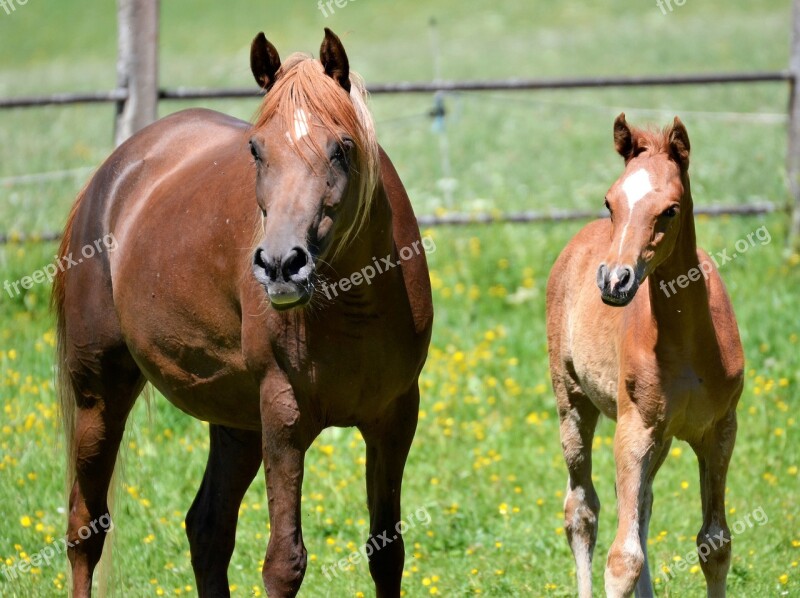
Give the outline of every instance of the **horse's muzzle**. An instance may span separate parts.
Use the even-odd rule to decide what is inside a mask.
[[[298,246],[277,257],[269,255],[266,250],[260,247],[255,251],[253,262],[253,272],[257,281],[263,285],[274,308],[283,310],[304,305],[309,302],[313,293],[312,277],[314,272],[314,265],[311,256],[307,250]]]

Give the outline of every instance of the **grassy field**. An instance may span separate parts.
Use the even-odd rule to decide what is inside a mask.
[[[422,413],[404,481],[404,510],[408,524],[405,596],[574,596],[574,565],[561,525],[565,474],[548,371],[544,327],[544,288],[550,265],[581,223],[554,225],[473,227],[430,230],[437,250],[429,256],[437,319],[429,360],[422,377]],[[502,3],[498,9],[473,1],[353,1],[326,19],[313,1],[260,3],[175,0],[162,3],[162,84],[169,87],[248,85],[248,41],[262,28],[285,57],[294,50],[317,51],[325,25],[342,35],[352,66],[372,82],[430,79],[435,72],[427,22],[437,18],[442,77],[450,79],[784,69],[788,61],[789,1],[692,0],[664,15],[654,2]],[[612,118],[624,108],[630,122],[666,124],[677,113],[686,122],[693,145],[692,184],[696,206],[787,200],[784,166],[786,86],[760,85],[532,93],[457,94],[447,97],[446,141],[427,116],[432,97],[375,97],[372,102],[380,139],[402,175],[418,213],[528,209],[601,208],[604,192],[622,170],[611,146]],[[747,359],[747,384],[739,407],[740,431],[728,485],[729,524],[751,521],[736,538],[728,591],[733,597],[800,595],[800,528],[797,511],[800,440],[796,413],[800,378],[800,255],[785,256],[786,217],[698,219],[698,241],[710,251],[734,250],[735,242],[763,225],[771,237],[722,269],[738,317]],[[0,507],[0,558],[11,567],[60,538],[65,528],[64,469],[53,387],[53,319],[47,308],[49,288],[40,284],[22,295],[0,299]],[[208,447],[206,425],[184,415],[157,394],[149,410],[141,400],[130,420],[121,488],[116,508],[114,597],[195,595],[183,519],[201,479]],[[36,233],[59,229],[84,178],[112,151],[112,106],[0,111],[0,232]],[[0,7],[0,96],[114,87],[115,20],[113,2],[88,9],[76,0],[31,0],[8,16]],[[367,566],[360,564],[328,581],[323,570],[361,545],[367,534],[362,441],[355,430],[328,430],[308,454],[303,507],[304,533],[310,561],[301,596],[372,596]],[[696,462],[689,446],[677,441],[657,480],[649,550],[658,596],[697,596],[705,593],[702,574],[695,565],[667,580],[661,571],[692,552],[701,517]],[[230,575],[233,596],[262,596],[260,569],[269,533],[263,477],[259,476],[244,500]],[[595,442],[595,477],[603,508],[594,574],[597,589],[602,588],[603,562],[615,529],[613,422],[602,421]],[[62,557],[10,581],[0,572],[0,595],[25,598],[64,595],[67,561]],[[53,260],[55,243],[13,243],[0,248],[0,279],[15,281]],[[11,179],[21,175],[83,168],[71,177],[32,185]],[[244,100],[204,104],[246,118],[252,116],[257,103]],[[187,103],[162,103],[163,114],[186,107]]]

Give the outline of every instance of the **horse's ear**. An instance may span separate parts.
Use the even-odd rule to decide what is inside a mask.
[[[633,134],[629,126],[626,121],[624,111],[614,120],[614,142],[616,151],[624,158],[626,162],[632,158],[634,150]]]
[[[256,81],[261,88],[268,90],[275,82],[277,72],[281,65],[280,57],[276,49],[266,38],[264,33],[260,32],[254,39],[251,45],[250,61],[251,65],[251,70]]]
[[[324,68],[326,74],[338,82],[343,89],[349,93],[350,89],[349,68],[349,62],[343,46],[338,36],[326,27],[325,30],[325,37],[321,45],[320,52],[320,60]]]
[[[671,154],[683,171],[688,170],[689,165],[690,147],[690,143],[687,131],[681,120],[676,116],[669,134],[669,141]]]

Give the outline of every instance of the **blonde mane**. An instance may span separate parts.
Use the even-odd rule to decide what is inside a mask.
[[[357,73],[350,71],[351,88],[349,96],[341,86],[324,72],[321,62],[301,53],[295,53],[285,60],[277,74],[276,82],[267,94],[255,118],[253,127],[262,128],[275,116],[280,117],[287,132],[293,124],[298,109],[313,115],[325,129],[340,139],[346,136],[353,138],[356,156],[351,169],[356,178],[348,184],[348,194],[357,202],[358,208],[352,222],[347,223],[338,246],[333,249],[335,255],[355,239],[367,222],[379,177],[379,154],[374,125],[367,103],[368,96],[363,79]],[[326,149],[311,141],[311,136],[303,138],[321,158],[327,159]],[[295,150],[300,153],[298,145],[294,144]]]

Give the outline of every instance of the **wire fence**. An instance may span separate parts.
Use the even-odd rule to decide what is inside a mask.
[[[398,123],[422,119],[443,119],[448,115],[442,97],[474,97],[473,92],[488,100],[587,109],[618,113],[623,107],[559,100],[552,102],[538,98],[524,97],[515,92],[526,90],[611,87],[615,86],[713,84],[784,82],[789,79],[786,72],[657,77],[599,78],[548,80],[524,80],[417,83],[394,83],[371,86],[370,93],[377,94],[415,93],[447,92],[435,93],[434,107],[428,111],[394,117],[380,123]],[[502,212],[427,214],[418,217],[418,225],[426,227],[541,223],[586,220],[607,216],[604,210],[553,210]],[[125,96],[125,89],[92,94],[68,94],[0,100],[0,108],[34,108],[44,106],[114,102]],[[94,165],[77,168],[19,175],[0,178],[0,189],[41,184],[70,179],[83,180],[95,169]],[[784,202],[757,202],[740,205],[695,207],[695,214],[713,217],[722,216],[748,216],[788,212],[790,207]],[[161,99],[180,101],[249,98],[260,97],[260,92],[251,88],[221,90],[203,89],[185,89],[163,90],[158,94]],[[777,113],[695,112],[682,110],[682,114],[692,114],[714,119],[767,124],[786,124],[788,115]],[[0,232],[0,244],[50,242],[59,241],[61,232],[46,231],[40,233]],[[626,106],[627,111],[645,114],[664,115],[664,110]]]
[[[475,92],[479,93],[667,86],[751,84],[772,82],[788,84],[789,104],[787,114],[713,113],[717,119],[748,119],[763,123],[788,123],[787,172],[791,196],[794,200],[793,229],[800,240],[800,90],[800,0],[793,0],[792,48],[788,69],[756,72],[583,77],[579,78],[482,80],[478,81],[442,81],[438,67],[434,82],[395,82],[368,86],[370,94],[433,94],[435,108],[426,115],[401,116],[391,120],[396,122],[424,116],[432,117],[442,126],[446,113],[443,98],[445,94]],[[119,43],[118,80],[125,83],[113,89],[92,92],[66,93],[0,99],[0,109],[20,109],[83,104],[112,103],[116,105],[116,137],[118,142],[145,123],[154,120],[159,100],[178,101],[247,98],[257,97],[261,92],[254,88],[208,89],[188,88],[158,89],[158,48],[155,42],[159,16],[158,0],[136,0],[138,10],[133,10],[134,0],[118,0]],[[593,218],[601,215],[593,211],[550,211],[537,212],[425,215],[417,218],[422,226],[452,226],[478,224],[547,222]],[[0,188],[37,184],[87,175],[92,167],[23,175],[0,178]],[[699,208],[695,212],[712,216],[764,214],[783,210],[790,211],[791,205],[785,202]],[[45,232],[40,234],[0,233],[0,244],[11,242],[53,241],[59,238],[59,233]],[[439,144],[444,178],[451,179],[447,135],[441,135]],[[430,30],[435,62],[438,66],[438,38],[434,21]]]

